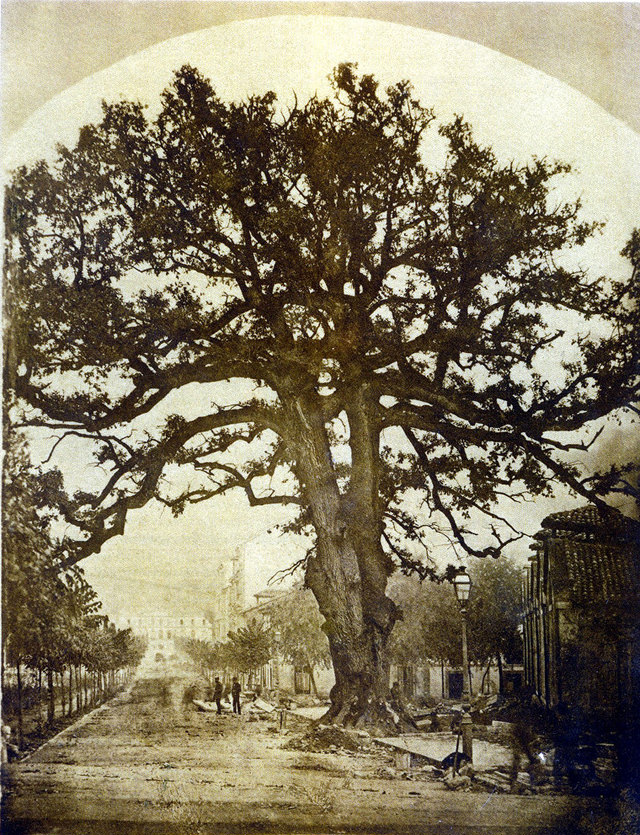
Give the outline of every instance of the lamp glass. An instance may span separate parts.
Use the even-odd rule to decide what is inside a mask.
[[[470,577],[466,572],[466,567],[461,566],[453,581],[456,595],[458,602],[463,603],[468,602],[472,582]]]

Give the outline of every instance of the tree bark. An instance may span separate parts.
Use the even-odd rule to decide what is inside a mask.
[[[17,709],[18,731],[18,745],[22,749],[24,741],[23,718],[23,703],[22,682],[20,664],[20,659],[16,663],[17,689]]]
[[[341,494],[332,464],[330,445],[319,405],[310,397],[299,396],[291,423],[297,426],[297,474],[309,508],[316,533],[316,550],[307,563],[305,583],[313,592],[325,621],[323,627],[328,637],[336,683],[331,692],[331,706],[324,720],[347,725],[367,723],[389,723],[393,714],[388,704],[389,668],[385,651],[388,638],[397,616],[395,604],[384,594],[393,565],[381,549],[378,511],[379,451],[379,432],[372,422],[366,388],[354,392],[348,411],[352,460],[350,487]]]
[[[50,725],[54,721],[55,715],[55,703],[54,680],[54,675],[50,661],[47,670],[48,705],[47,706],[47,721]]]
[[[64,668],[59,673],[60,690],[61,706],[61,716],[64,717],[66,712],[66,698],[64,684]]]
[[[499,693],[502,694],[504,693],[504,680],[503,665],[502,660],[501,653],[498,652],[496,658],[497,656],[497,662],[499,677]]]

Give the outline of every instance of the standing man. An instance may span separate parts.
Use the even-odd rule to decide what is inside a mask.
[[[223,690],[219,677],[215,677],[213,698],[217,706],[217,713],[220,714],[222,713],[221,706],[221,701]]]
[[[236,676],[233,679],[231,690],[233,706],[233,712],[239,715],[241,714],[240,697],[241,690],[241,686]]]

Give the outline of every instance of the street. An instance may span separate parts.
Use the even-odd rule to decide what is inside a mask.
[[[279,734],[276,720],[249,721],[247,716],[204,714],[182,704],[182,694],[190,673],[160,665],[142,668],[128,689],[45,744],[29,758],[9,765],[4,796],[3,820],[5,833],[83,833],[174,833],[180,835],[220,832],[315,832],[474,833],[611,833],[612,821],[595,801],[558,796],[524,796],[450,791],[435,779],[391,779],[382,775],[386,755],[377,748],[354,753],[338,750],[320,753],[284,749],[283,745],[309,727],[305,719],[290,716],[285,734]]]

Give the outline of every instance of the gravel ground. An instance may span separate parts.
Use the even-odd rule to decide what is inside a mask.
[[[295,741],[310,729],[306,719],[289,716],[286,733],[278,733],[276,717],[251,722],[247,716],[204,714],[181,702],[189,674],[158,665],[141,669],[130,688],[53,739],[26,759],[8,766],[3,797],[3,833],[85,835],[138,833],[145,835],[205,835],[209,833],[289,832],[438,833],[453,835],[482,832],[500,835],[559,833],[609,835],[616,829],[606,808],[594,801],[560,797],[524,797],[477,792],[452,792],[419,770],[407,779],[393,772],[386,754],[360,738],[356,751],[343,750],[335,734],[329,751],[300,750]]]

